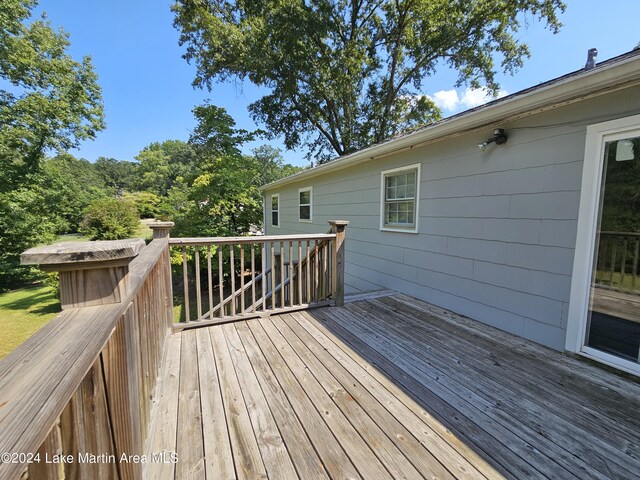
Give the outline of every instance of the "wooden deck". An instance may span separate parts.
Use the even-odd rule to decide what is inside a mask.
[[[166,462],[146,463],[145,478],[214,479],[251,478],[289,479],[338,478],[391,478],[511,478],[640,479],[640,383],[472,321],[452,315],[403,295],[356,301],[340,308],[331,307],[174,333],[168,344],[161,395],[152,423],[150,453],[167,452]],[[171,463],[170,453],[177,452],[177,463]]]

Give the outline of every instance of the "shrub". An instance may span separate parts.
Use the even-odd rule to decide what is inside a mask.
[[[60,289],[59,272],[48,272],[45,283],[51,288],[54,293],[56,298],[60,298]]]
[[[136,207],[141,218],[155,218],[158,214],[158,209],[161,199],[161,198],[152,193],[143,191],[143,192],[126,193],[123,198],[125,200],[133,202]]]
[[[139,224],[139,216],[134,204],[128,201],[112,198],[107,198],[94,201],[89,205],[85,211],[85,215],[80,228],[81,232],[92,240],[114,240],[128,238],[132,237],[135,233]]]

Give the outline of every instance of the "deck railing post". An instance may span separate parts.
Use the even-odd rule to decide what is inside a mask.
[[[32,248],[21,254],[21,263],[25,265],[39,265],[42,270],[49,272],[59,272],[61,307],[65,309],[103,305],[122,302],[128,296],[128,263],[135,258],[146,244],[142,239],[84,242],[64,242],[52,245]]]
[[[328,222],[331,227],[331,233],[336,233],[334,248],[332,252],[332,281],[334,302],[336,306],[340,306],[344,305],[344,270],[345,248],[345,230],[350,221],[344,220],[332,220]]]
[[[168,239],[170,235],[170,232],[174,225],[174,222],[153,222],[148,225],[153,232],[153,239],[160,238],[164,238]]]
[[[108,445],[113,445],[118,458],[123,454],[131,455],[143,453],[144,429],[141,417],[140,396],[141,346],[138,312],[134,305],[130,304],[111,336],[61,416],[60,429],[63,442],[70,450],[64,453],[75,454],[76,449],[89,449],[84,453],[101,454]],[[129,273],[129,264],[146,245],[143,239],[130,239],[126,240],[83,242],[67,242],[29,249],[21,255],[21,263],[26,264],[38,264],[43,271],[60,271],[60,294],[62,309],[78,309],[126,302],[130,302]],[[123,479],[142,478],[141,464],[123,463],[119,469]],[[96,475],[101,476],[92,470],[93,474],[86,472],[87,477]],[[84,443],[76,442],[82,438]]]
[[[175,321],[174,315],[173,292],[171,270],[171,254],[169,246],[167,244],[167,270],[164,274],[166,281],[166,288],[167,296],[165,300],[167,319],[167,327],[171,329]],[[168,241],[170,237],[170,232],[174,225],[174,222],[155,222],[148,225],[153,232],[153,239],[165,239]]]

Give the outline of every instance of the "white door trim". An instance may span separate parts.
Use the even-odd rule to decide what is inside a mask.
[[[591,125],[587,127],[580,202],[570,298],[566,340],[565,345],[566,350],[580,354],[632,373],[640,374],[640,365],[585,346],[586,327],[588,306],[594,251],[594,241],[597,227],[605,142],[618,140],[634,136],[640,136],[640,114],[615,120]]]

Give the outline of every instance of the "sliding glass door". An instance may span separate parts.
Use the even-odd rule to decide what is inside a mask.
[[[597,207],[597,225],[595,231],[588,297],[588,305],[584,336],[584,348],[597,356],[602,354],[635,364],[640,364],[640,135],[631,135],[609,140],[603,136],[600,150],[602,170]]]

